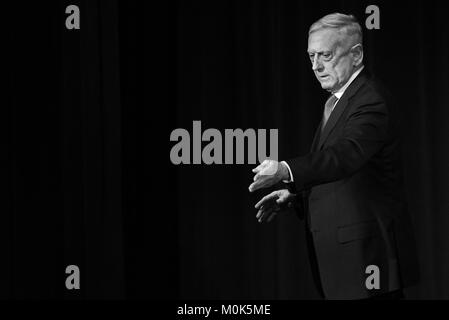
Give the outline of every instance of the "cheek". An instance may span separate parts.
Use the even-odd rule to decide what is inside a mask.
[[[330,78],[329,76],[329,81],[333,83],[337,82],[338,80],[338,74],[337,74],[335,69],[333,68],[329,68],[326,73],[329,74]]]
[[[325,73],[330,75],[333,78],[335,78],[337,74],[336,70],[336,66],[331,64],[327,64],[329,65],[325,65]]]
[[[338,65],[334,68],[335,74],[340,80],[346,78],[346,76],[349,72],[349,64],[343,63],[342,63]]]

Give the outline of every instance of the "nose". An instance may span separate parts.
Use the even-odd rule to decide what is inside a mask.
[[[315,54],[313,58],[312,65],[312,69],[313,71],[317,71],[318,69],[318,71],[322,70],[322,65],[320,61],[320,58],[319,60],[317,54]]]

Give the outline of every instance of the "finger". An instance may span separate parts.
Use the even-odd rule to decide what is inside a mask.
[[[265,220],[266,220],[267,215],[272,211],[270,210],[263,210],[259,218],[258,217],[258,222],[261,223]]]
[[[255,206],[256,210],[257,209],[263,204],[268,201],[273,199],[277,197],[277,194],[274,192],[270,194],[263,197]]]
[[[268,222],[272,221],[275,216],[276,216],[278,212],[277,211],[273,211],[273,213],[268,217],[267,222]]]
[[[264,187],[265,185],[264,181],[260,180],[259,180],[257,181],[256,181],[249,186],[249,191],[252,192]]]
[[[273,209],[273,206],[267,206],[265,205],[260,207],[257,214],[256,213],[256,218],[258,219],[263,218],[263,217],[268,211]]]
[[[272,207],[268,209],[264,211],[263,210],[263,214],[259,220],[259,222],[262,222],[267,221],[268,223],[267,218],[268,218],[272,216],[274,213],[275,215],[276,210]]]
[[[263,169],[257,173],[253,178],[253,181],[259,180],[267,177],[271,175],[270,174],[266,174],[266,170],[264,169]]]
[[[253,183],[248,187],[249,191],[250,192],[251,192],[255,191],[254,186],[255,183]]]
[[[259,218],[259,222],[263,222],[264,221],[275,211],[277,211],[277,208],[274,206],[270,206],[268,207],[264,207],[262,208],[262,212]]]
[[[268,218],[267,221],[268,222],[270,222],[274,217],[281,209],[279,205],[275,204],[272,208],[271,212],[270,210],[270,215],[265,216]]]
[[[263,176],[252,183],[252,185],[250,185],[250,191],[253,191],[262,188],[270,187],[278,182],[279,181],[272,177],[274,176],[267,176],[263,175]]]
[[[263,220],[264,212],[263,210],[259,210],[258,217],[256,217],[259,223],[261,223]]]
[[[262,215],[262,209],[258,210],[258,213],[256,215],[256,219],[259,219]]]
[[[260,214],[258,220],[260,221],[258,222],[263,222],[267,216],[267,214],[270,214],[273,209],[265,207],[264,207],[260,210]]]
[[[266,164],[266,160],[265,160],[255,168],[251,171],[254,172],[256,172],[254,173],[258,172],[264,168]]]

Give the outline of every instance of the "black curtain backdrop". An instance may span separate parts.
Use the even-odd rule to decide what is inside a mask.
[[[312,283],[305,243],[304,227],[293,212],[287,212],[268,225],[257,223],[253,206],[267,191],[248,194],[254,165],[173,165],[170,160],[170,133],[178,127],[192,132],[192,121],[201,120],[202,128],[231,129],[279,129],[279,159],[286,159],[307,153],[327,95],[314,78],[306,51],[309,25],[321,17],[332,12],[354,13],[364,28],[365,65],[393,92],[402,115],[404,168],[409,205],[415,228],[422,279],[420,284],[405,291],[408,297],[418,299],[449,299],[449,150],[449,97],[449,32],[443,2],[289,1],[174,1],[163,9],[148,1],[88,0],[15,3],[5,11],[3,75],[7,80],[3,125],[7,162],[3,177],[7,192],[0,220],[0,297],[8,299],[114,299],[129,298],[164,299],[317,299],[318,295]],[[65,267],[72,264],[79,266],[81,273],[81,290],[66,290]],[[81,13],[81,30],[67,30],[65,8],[71,4],[79,5]],[[367,30],[365,8],[372,3],[380,7],[380,30]]]

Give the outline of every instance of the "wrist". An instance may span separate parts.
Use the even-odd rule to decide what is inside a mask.
[[[286,181],[290,181],[290,176],[289,171],[285,163],[281,162],[279,163],[280,167],[281,180]]]

